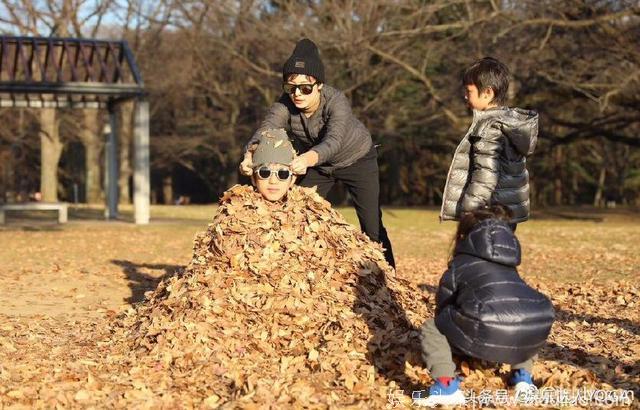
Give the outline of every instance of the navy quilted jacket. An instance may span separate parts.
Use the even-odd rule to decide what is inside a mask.
[[[548,298],[525,283],[517,273],[516,266],[520,264],[521,254],[519,242],[507,224],[496,220],[485,220],[476,225],[467,237],[456,249],[454,259],[441,279],[437,295],[436,326],[447,338],[450,344],[467,355],[489,361],[513,364],[520,363],[532,357],[545,343],[554,320],[554,309]]]

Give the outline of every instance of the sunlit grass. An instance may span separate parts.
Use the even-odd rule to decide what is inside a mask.
[[[26,218],[22,215],[8,216],[8,224],[0,228],[0,258],[6,266],[24,269],[50,265],[51,261],[64,260],[76,266],[93,263],[99,267],[107,254],[114,258],[142,260],[156,263],[173,262],[186,263],[190,258],[194,233],[205,230],[215,214],[217,205],[199,205],[177,206],[153,205],[151,209],[151,224],[134,226],[132,205],[121,206],[119,221],[105,223],[103,207],[81,205],[70,208],[70,223],[57,226],[54,215]],[[523,262],[519,270],[525,276],[535,276],[560,280],[640,278],[640,259],[636,247],[640,240],[640,214],[624,209],[603,211],[588,209],[555,209],[535,212],[533,219],[518,226],[517,233],[523,248]],[[430,275],[444,272],[456,224],[452,222],[439,223],[438,209],[421,209],[384,207],[383,219],[392,241],[399,267],[404,268],[403,276],[409,277],[423,265],[429,265]],[[358,225],[355,209],[348,206],[338,209],[351,224]]]

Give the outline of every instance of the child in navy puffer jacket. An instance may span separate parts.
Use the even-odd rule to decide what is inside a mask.
[[[521,249],[518,241],[509,225],[511,216],[508,208],[499,204],[463,214],[458,226],[453,254],[448,269],[441,278],[436,298],[436,317],[424,323],[421,334],[423,357],[432,376],[436,381],[430,388],[428,397],[414,397],[419,404],[431,406],[441,404],[455,405],[464,404],[464,396],[458,388],[459,380],[455,378],[455,365],[452,359],[452,350],[463,355],[493,362],[510,363],[513,370],[511,381],[516,387],[516,396],[533,385],[531,373],[532,365],[538,351],[545,343],[554,320],[554,309],[548,298],[525,283],[516,271],[521,259]]]

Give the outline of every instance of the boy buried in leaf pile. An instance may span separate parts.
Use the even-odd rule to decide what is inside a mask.
[[[288,138],[285,129],[271,129],[263,132],[253,153],[253,167],[252,182],[257,191],[268,201],[276,202],[285,198],[291,187],[295,182],[295,178],[290,167],[295,157],[295,152],[291,143]]]
[[[412,339],[417,344],[417,334],[405,316],[405,309],[423,317],[428,314],[426,306],[415,297],[417,290],[404,280],[395,278],[395,273],[384,258],[382,246],[372,241],[359,229],[351,225],[312,188],[295,186],[289,165],[295,156],[284,130],[269,130],[262,134],[254,151],[253,186],[237,185],[225,192],[207,230],[196,235],[192,259],[184,271],[162,281],[145,302],[128,311],[121,323],[113,329],[115,339],[124,341],[121,354],[136,366],[136,376],[152,386],[168,386],[174,398],[189,396],[187,407],[204,407],[203,403],[239,408],[260,404],[269,408],[344,407],[355,402],[368,403],[365,408],[382,407],[387,400],[386,387],[376,380],[372,359],[383,368],[391,368],[408,349],[401,343],[390,346],[388,341]]]

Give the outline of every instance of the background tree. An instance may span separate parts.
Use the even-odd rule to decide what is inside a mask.
[[[640,51],[640,7],[636,1],[569,0],[562,2],[539,1],[347,0],[297,1],[227,0],[91,2],[61,0],[51,5],[3,0],[6,8],[14,4],[14,12],[0,13],[13,32],[22,32],[24,27],[37,27],[39,34],[65,24],[70,35],[96,35],[129,40],[139,63],[151,103],[152,184],[157,201],[171,202],[183,194],[198,202],[211,202],[238,180],[237,167],[243,145],[257,127],[267,108],[280,96],[281,68],[297,40],[307,36],[319,44],[329,83],[344,90],[352,102],[355,114],[367,125],[379,147],[383,203],[403,205],[439,205],[452,152],[472,119],[462,100],[460,72],[474,60],[489,55],[501,59],[511,68],[513,76],[509,105],[535,109],[540,113],[540,139],[536,153],[529,159],[533,203],[541,205],[587,204],[601,206],[611,201],[637,205],[640,198],[639,117]],[[121,200],[126,201],[129,190],[131,141],[126,131],[132,111],[124,107],[121,120]],[[71,16],[65,10],[65,4],[73,4]]]

